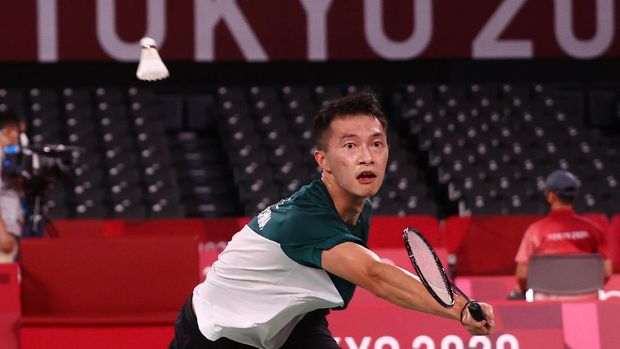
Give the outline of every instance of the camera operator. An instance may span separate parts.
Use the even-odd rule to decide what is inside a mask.
[[[0,263],[9,263],[15,261],[18,251],[19,237],[21,236],[23,224],[23,211],[21,203],[21,192],[15,183],[4,180],[0,177]],[[6,147],[18,145],[20,134],[25,127],[23,121],[13,113],[9,111],[0,111],[0,160],[3,160]]]

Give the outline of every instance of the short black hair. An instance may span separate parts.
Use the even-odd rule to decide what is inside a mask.
[[[565,205],[573,205],[576,200],[577,196],[576,194],[574,195],[572,195],[560,194],[556,192],[555,194],[560,202]]]
[[[4,111],[0,111],[0,129],[5,129],[3,128],[11,127],[20,128],[21,123],[21,119],[17,114],[10,110],[2,110]]]
[[[387,119],[382,110],[379,102],[373,93],[369,91],[363,91],[363,92],[352,94],[327,102],[314,118],[313,134],[315,142],[315,147],[319,150],[325,150],[326,146],[324,142],[326,133],[329,129],[332,120],[338,117],[358,115],[368,115],[377,119],[381,125],[384,131],[387,131],[388,123]]]
[[[557,198],[560,203],[564,205],[573,205],[577,198],[577,193],[573,194],[571,194],[559,193],[558,191],[554,190],[545,189],[544,191],[545,195],[545,199],[547,193],[553,193]]]

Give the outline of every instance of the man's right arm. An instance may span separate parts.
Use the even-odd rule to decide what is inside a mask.
[[[527,278],[527,266],[529,259],[534,253],[536,246],[534,235],[534,229],[531,225],[525,232],[516,255],[515,258],[517,265],[515,272],[516,286],[511,292],[509,296],[510,299],[522,299],[526,290]]]
[[[486,321],[478,322],[466,315],[460,320],[461,312],[467,301],[462,297],[456,297],[456,305],[451,308],[446,308],[440,305],[430,294],[419,280],[412,274],[401,268],[382,262],[376,254],[360,245],[352,242],[345,242],[322,252],[321,261],[323,269],[368,290],[377,296],[402,307],[416,310],[460,321],[461,320],[470,333],[480,335],[490,333],[494,325],[494,319],[491,306],[482,304],[490,327],[485,327]]]
[[[521,294],[524,294],[526,290],[527,286],[527,264],[525,263],[518,263],[516,268],[515,275],[517,282],[517,287],[515,291]]]

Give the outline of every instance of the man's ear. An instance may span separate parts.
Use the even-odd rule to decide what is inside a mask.
[[[331,173],[331,170],[328,163],[325,152],[320,150],[315,150],[314,152],[314,156],[315,160],[320,168],[325,172],[327,173]]]
[[[550,204],[557,200],[557,197],[555,193],[547,190],[545,190],[544,193],[545,198],[549,204]]]

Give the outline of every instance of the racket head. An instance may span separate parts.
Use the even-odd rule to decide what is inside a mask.
[[[443,306],[449,308],[455,305],[454,295],[451,284],[441,262],[433,248],[424,236],[414,228],[409,227],[404,229],[403,234],[404,243],[410,260],[418,276],[425,287],[437,302]]]

